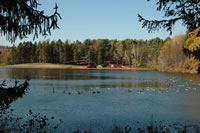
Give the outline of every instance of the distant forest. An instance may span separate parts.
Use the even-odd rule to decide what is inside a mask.
[[[88,39],[82,42],[78,41],[72,42],[66,41],[64,42],[60,40],[54,41],[47,40],[40,42],[27,42],[19,43],[16,47],[15,45],[11,47],[0,46],[0,64],[5,65],[17,64],[30,63],[45,63],[68,64],[75,64],[79,65],[84,64],[118,64],[129,65],[139,67],[145,67],[158,68],[165,70],[174,71],[174,67],[180,71],[179,69],[184,70],[196,71],[200,62],[193,57],[189,56],[184,52],[184,48],[186,37],[185,35],[177,35],[172,39],[168,37],[164,40],[159,38],[155,38],[150,40],[144,40],[128,39],[120,41],[119,40],[99,39],[92,40]],[[172,68],[172,70],[169,69]]]
[[[122,64],[126,65],[145,66],[151,63],[157,63],[158,58],[160,49],[165,41],[159,38],[156,38],[151,40],[144,40],[128,39],[120,41],[116,40],[101,39],[93,40],[88,39],[83,42],[77,41],[71,43],[68,41],[63,42],[60,40],[56,41],[44,40],[46,41],[31,43],[33,42],[26,42],[20,43],[16,46],[8,47],[1,47],[1,56],[0,63],[9,64],[37,63],[35,62],[45,63],[68,64],[79,64],[83,63],[90,64]]]

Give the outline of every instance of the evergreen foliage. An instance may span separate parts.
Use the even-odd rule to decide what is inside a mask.
[[[28,78],[23,82],[25,83],[19,84],[19,81],[15,81],[14,85],[15,86],[6,88],[6,81],[4,80],[0,85],[0,111],[7,109],[13,101],[17,100],[17,99],[22,97],[26,92],[29,86],[29,80]]]
[[[51,34],[51,30],[59,28],[57,23],[58,19],[62,19],[59,13],[58,12],[58,7],[59,6],[55,5],[55,11],[52,15],[48,16],[44,14],[44,11],[39,11],[38,8],[39,5],[38,0],[1,0],[0,3],[0,34],[6,36],[7,40],[14,42],[18,36],[20,40],[28,36],[26,35],[34,34],[34,38],[39,36],[38,35],[40,34],[44,36]]]
[[[135,60],[134,65],[139,66],[143,66],[149,64],[152,62],[157,62],[155,57],[153,56],[156,51],[160,51],[161,43],[159,42],[163,42],[161,38],[156,38],[151,40],[144,40],[128,39],[120,41],[116,40],[101,39],[93,40],[88,39],[83,42],[77,41],[71,43],[68,41],[63,42],[60,40],[56,41],[52,41],[48,40],[40,42],[35,43],[29,42],[25,42],[21,43],[17,46],[13,46],[6,49],[7,53],[2,56],[2,64],[11,64],[34,63],[46,63],[69,64],[116,64],[133,65],[132,60],[135,59]],[[155,56],[158,57],[158,55]],[[0,50],[1,52],[1,47]]]
[[[170,32],[171,35],[173,27],[178,21],[182,21],[182,24],[186,26],[186,27],[189,31],[193,31],[195,29],[200,26],[200,11],[199,13],[200,7],[200,1],[198,0],[157,0],[157,11],[162,11],[164,12],[164,16],[163,17],[167,19],[159,20],[150,20],[146,19],[139,14],[138,13],[139,21],[140,22],[142,22],[142,28],[147,28],[148,32],[152,32],[157,31],[161,29],[165,29]],[[149,1],[151,0],[146,0]]]

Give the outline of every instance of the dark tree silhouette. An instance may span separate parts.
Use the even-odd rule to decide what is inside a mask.
[[[142,28],[147,28],[148,32],[152,32],[157,31],[161,29],[165,29],[170,32],[170,34],[172,33],[172,29],[174,24],[179,21],[182,21],[182,24],[186,26],[189,31],[191,31],[195,29],[199,26],[200,26],[200,1],[198,0],[158,0],[156,4],[157,4],[157,11],[164,11],[164,18],[167,18],[163,20],[148,20],[144,18],[139,14],[138,13],[139,21],[140,22],[142,22]],[[146,0],[149,1],[151,0]]]
[[[0,34],[6,36],[6,39],[12,42],[14,42],[18,36],[20,40],[28,36],[26,35],[34,34],[34,38],[39,36],[38,35],[40,34],[44,36],[51,34],[51,30],[54,29],[59,28],[57,23],[58,19],[62,19],[59,13],[58,12],[58,7],[56,3],[55,7],[55,11],[52,15],[48,16],[44,14],[44,11],[40,11],[37,9],[39,4],[37,1],[39,0],[1,0],[0,3]]]
[[[0,85],[0,110],[4,110],[8,108],[11,103],[19,98],[21,98],[26,92],[29,86],[29,80],[28,78],[23,82],[25,83],[19,84],[19,81],[15,81],[15,83],[13,87],[10,87],[6,88],[6,81],[4,80]]]

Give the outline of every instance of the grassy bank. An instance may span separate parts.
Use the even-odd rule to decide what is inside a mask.
[[[59,69],[70,69],[75,68],[73,69],[78,68],[88,68],[85,66],[69,65],[59,64],[45,63],[28,63],[26,64],[22,64],[8,65],[0,66],[0,67],[7,68],[44,68],[48,69],[48,68],[52,69],[50,68]]]
[[[0,68],[38,68],[53,69],[109,69],[116,70],[114,69],[119,70],[155,70],[151,68],[144,68],[140,67],[134,68],[129,67],[119,68],[103,68],[105,67],[101,68],[88,68],[88,67],[86,64],[85,66],[81,65],[70,65],[60,64],[44,63],[29,63],[25,64],[21,64],[9,65],[4,65],[0,66]]]

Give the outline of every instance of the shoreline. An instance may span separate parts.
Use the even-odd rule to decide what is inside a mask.
[[[88,65],[69,65],[61,64],[45,63],[26,63],[28,64],[23,64],[7,65],[0,65],[0,68],[9,68],[28,69],[59,69],[71,69],[88,70],[123,70],[140,71],[155,71],[167,73],[179,73],[186,74],[184,73],[193,74],[198,74],[198,72],[196,71],[187,70],[177,69],[170,70],[168,69],[163,70],[163,69],[150,68],[136,67],[123,66],[120,68],[101,67],[93,68],[88,68]]]
[[[75,69],[90,70],[155,70],[151,68],[145,68],[137,67],[139,68],[133,67],[127,67],[125,66],[121,68],[105,68],[107,67],[99,68],[88,68],[88,66],[76,65],[69,65],[61,64],[45,63],[29,63],[25,64],[21,64],[9,65],[0,66],[0,68],[28,68],[41,69],[39,68],[48,69]]]

